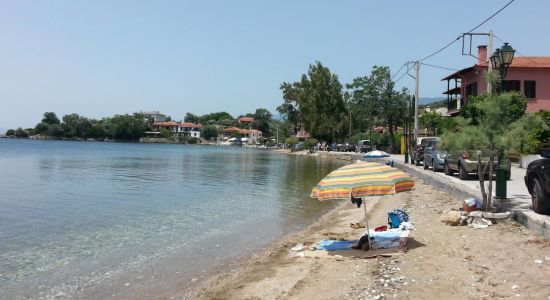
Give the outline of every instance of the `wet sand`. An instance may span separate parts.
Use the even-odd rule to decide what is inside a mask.
[[[320,258],[296,257],[289,249],[298,243],[313,244],[322,239],[356,239],[365,229],[350,229],[350,223],[362,222],[364,218],[363,209],[346,202],[325,215],[320,220],[303,231],[290,235],[233,266],[230,271],[215,276],[191,290],[183,290],[158,297],[164,299],[381,299],[388,298],[405,299],[434,298],[453,299],[514,298],[547,299],[550,293],[550,243],[510,220],[504,220],[486,229],[472,229],[465,226],[453,227],[444,225],[438,220],[442,210],[451,207],[459,207],[462,200],[450,198],[444,191],[439,191],[418,181],[415,190],[390,197],[374,198],[368,202],[369,220],[371,227],[385,224],[387,220],[386,212],[398,207],[405,208],[416,226],[408,243],[409,249],[405,254],[367,259],[343,257],[338,259],[324,257]]]

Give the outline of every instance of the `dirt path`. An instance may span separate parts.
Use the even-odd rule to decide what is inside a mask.
[[[527,299],[550,299],[550,242],[542,239],[512,221],[503,221],[486,229],[473,229],[466,227],[452,227],[444,225],[439,221],[441,211],[448,207],[458,207],[460,201],[419,182],[415,191],[371,201],[368,206],[371,227],[386,224],[386,212],[401,206],[407,211],[416,226],[407,253],[387,258],[360,259],[348,258],[343,259],[295,257],[289,255],[289,248],[300,242],[310,245],[321,239],[332,238],[356,239],[365,229],[351,229],[348,224],[363,221],[363,209],[358,209],[350,203],[324,217],[316,224],[306,230],[279,242],[270,249],[255,256],[234,273],[217,276],[189,295],[168,298],[217,299],[383,299],[387,298],[406,299],[490,299],[506,298]]]

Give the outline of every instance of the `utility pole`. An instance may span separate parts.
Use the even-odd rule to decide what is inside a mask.
[[[352,129],[352,119],[351,119],[352,117],[351,110],[349,110],[349,143],[351,143]]]
[[[276,142],[278,146],[279,143],[279,139],[278,134],[279,128],[279,124],[277,124],[276,127]]]
[[[415,80],[415,94],[414,121],[414,142],[415,144],[418,137],[419,126],[418,121],[418,112],[419,92],[419,76],[420,62],[416,60],[415,65],[415,69],[416,73]]]
[[[487,59],[488,69],[488,73],[492,72],[492,64],[490,60],[490,58],[493,52],[493,30],[489,31],[489,35],[487,51]],[[487,82],[487,93],[490,94],[492,93],[492,85],[488,80]]]

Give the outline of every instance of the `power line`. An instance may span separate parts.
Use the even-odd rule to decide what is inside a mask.
[[[457,69],[456,69],[445,67],[434,65],[429,64],[425,63],[420,63],[423,65],[436,68],[445,69],[445,70],[458,71]]]
[[[481,23],[467,32],[467,33],[471,33],[472,32],[483,25],[484,24],[488,21],[494,17],[507,7],[516,0],[512,0],[509,2],[492,15],[486,19]]]
[[[465,33],[470,33],[478,28],[490,20],[516,0],[511,0],[497,11],[489,17],[473,28],[471,29],[467,32]],[[465,34],[463,34],[458,36],[458,37],[435,52],[417,61],[421,62],[429,58],[430,58],[446,49],[449,47],[461,38]]]
[[[408,73],[412,67],[408,66],[406,72],[401,75],[394,83],[395,84],[401,80],[405,75],[408,75]],[[406,63],[405,65],[404,63],[404,66],[409,64],[410,63]],[[410,65],[413,66],[414,66],[414,64]]]
[[[393,80],[400,72],[407,64],[408,63],[404,63],[398,71],[392,76],[390,80]]]

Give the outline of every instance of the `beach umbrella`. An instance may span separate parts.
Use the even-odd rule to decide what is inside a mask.
[[[390,157],[390,155],[383,151],[376,150],[372,151],[365,153],[364,158],[377,158]]]
[[[400,192],[409,191],[414,188],[415,183],[413,178],[399,169],[373,162],[357,161],[356,163],[350,164],[339,168],[331,172],[316,185],[312,190],[311,197],[316,198],[322,201],[329,200],[349,200],[351,197],[364,199],[373,196],[380,196],[393,195]],[[366,206],[363,204],[365,214],[365,218],[367,233],[369,230]]]

